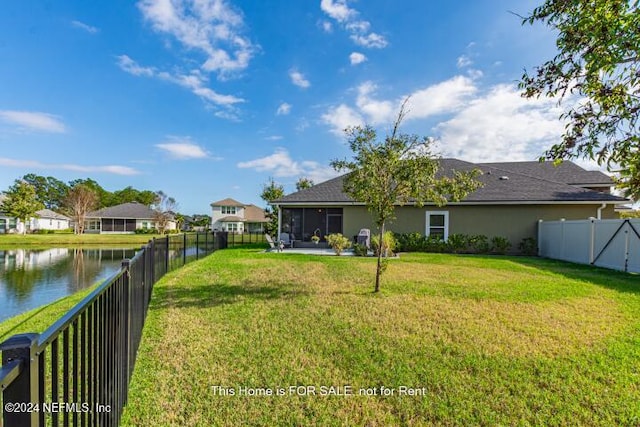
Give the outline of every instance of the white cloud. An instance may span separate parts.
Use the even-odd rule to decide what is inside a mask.
[[[317,24],[322,28],[324,32],[329,33],[330,33],[333,31],[333,27],[330,21],[322,21]]]
[[[205,58],[202,69],[206,71],[218,73],[219,77],[223,77],[246,68],[256,49],[248,39],[242,35],[244,24],[241,12],[237,11],[224,0],[140,0],[137,5],[146,20],[150,22],[154,30],[172,36],[188,49],[198,51],[204,54]]]
[[[218,93],[206,86],[208,82],[208,78],[198,70],[193,70],[190,74],[170,73],[156,70],[154,67],[145,67],[140,65],[135,61],[126,55],[117,56],[117,64],[123,71],[137,76],[152,77],[173,83],[188,89],[194,94],[207,101],[213,104],[223,106],[230,106],[234,104],[244,102],[243,98],[239,98],[232,95],[224,95]]]
[[[263,138],[266,140],[271,141],[275,141],[282,140],[283,138],[283,136],[279,135],[273,135]]]
[[[141,66],[135,61],[126,55],[121,55],[116,57],[118,66],[124,71],[130,74],[137,76],[141,76],[152,77],[157,74],[156,70],[152,67],[145,67]]]
[[[388,44],[387,40],[382,36],[373,32],[366,35],[356,34],[352,34],[350,37],[352,41],[361,46],[369,48],[385,48]]]
[[[86,173],[107,173],[119,175],[136,175],[141,172],[129,167],[116,165],[96,166],[88,166],[72,164],[50,164],[29,160],[19,160],[7,158],[0,158],[0,165],[10,167],[17,167],[33,169],[52,169],[67,170]]]
[[[168,137],[169,141],[154,145],[167,153],[173,158],[178,159],[195,159],[208,157],[208,153],[200,146],[192,142],[189,137]]]
[[[322,165],[314,161],[296,161],[291,158],[287,150],[283,148],[277,148],[273,154],[260,158],[244,162],[238,162],[237,167],[243,169],[253,169],[258,172],[268,172],[276,177],[287,177],[304,176],[309,178],[318,183],[334,177],[338,175],[331,167]]]
[[[276,113],[276,115],[287,115],[290,113],[292,106],[289,104],[285,102],[282,102],[278,107]]]
[[[334,19],[341,23],[346,22],[350,19],[355,18],[358,13],[357,11],[348,7],[346,0],[321,0],[321,10]]]
[[[385,100],[381,101],[373,99],[371,95],[375,93],[376,85],[369,81],[360,85],[357,90],[358,94],[356,100],[356,104],[360,111],[367,119],[370,124],[379,124],[392,121],[396,110],[396,102]]]
[[[352,52],[349,56],[350,61],[351,65],[356,65],[361,63],[367,61],[367,57],[363,54],[358,52]]]
[[[356,92],[355,107],[350,107],[345,104],[329,108],[327,112],[321,116],[322,121],[329,125],[332,132],[338,135],[343,135],[343,130],[349,126],[361,125],[365,123],[376,125],[391,123],[395,120],[399,107],[407,96],[402,96],[391,100],[376,99],[375,95],[377,87],[374,83],[367,81],[358,86]],[[409,95],[409,100],[406,120],[421,119],[441,114],[451,113],[461,109],[477,90],[473,80],[465,76],[456,76],[448,80],[422,89],[416,90]]]
[[[459,68],[463,68],[469,66],[473,64],[473,62],[469,56],[464,54],[457,58],[457,67]]]
[[[423,118],[439,114],[449,113],[458,110],[469,100],[471,96],[477,92],[477,88],[474,83],[473,79],[465,76],[456,76],[445,81],[411,93],[409,103],[409,111],[407,115],[408,120],[412,119]]]
[[[75,20],[70,23],[75,27],[81,29],[91,34],[95,34],[99,32],[99,28],[84,23],[80,21]]]
[[[369,32],[371,25],[369,21],[358,19],[359,11],[349,7],[347,0],[321,0],[321,10],[344,27],[344,28],[350,35],[351,40],[361,46],[369,48],[382,48],[387,47],[388,43],[385,37],[374,32]]]
[[[336,107],[331,107],[321,118],[323,122],[329,125],[333,133],[339,136],[344,136],[344,130],[349,127],[354,126],[361,126],[365,123],[364,119],[360,113],[344,104],[342,104]]]
[[[468,102],[450,119],[442,122],[435,127],[439,140],[440,149],[445,155],[464,159],[475,162],[533,160],[537,158],[558,139],[564,129],[564,124],[557,119],[560,113],[555,99],[544,98],[529,100],[521,97],[518,89],[514,85],[503,84],[492,87],[483,95]]]
[[[64,124],[57,116],[47,113],[28,111],[0,110],[0,120],[4,121],[11,124],[19,126],[30,131],[38,131],[54,133],[66,133],[66,128]]]
[[[297,86],[303,88],[307,88],[311,86],[310,82],[306,79],[304,75],[298,71],[294,69],[290,70],[289,75],[293,84]]]

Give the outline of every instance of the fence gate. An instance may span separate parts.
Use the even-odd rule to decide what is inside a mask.
[[[552,221],[539,221],[538,228],[539,255],[545,257],[630,272],[640,273],[640,219],[599,220],[591,219],[590,220]]]

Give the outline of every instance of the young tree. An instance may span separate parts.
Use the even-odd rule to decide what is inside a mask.
[[[532,74],[525,72],[519,85],[524,97],[559,96],[562,101],[571,94],[573,106],[568,107],[560,117],[568,121],[565,132],[560,143],[553,145],[545,154],[546,158],[559,161],[566,158],[584,157],[596,160],[599,165],[606,164],[609,171],[623,171],[621,185],[629,195],[639,198],[640,194],[640,82],[640,0],[545,0],[543,4],[532,11],[531,15],[523,18],[523,24],[543,23],[558,32],[556,44],[559,52],[554,58],[535,68]]]
[[[299,191],[305,189],[310,188],[314,185],[314,181],[310,179],[305,177],[300,177],[296,183],[296,190]]]
[[[156,194],[156,199],[153,206],[154,214],[154,221],[158,230],[161,234],[165,233],[167,229],[169,221],[173,219],[178,206],[176,200],[162,191],[158,191]]]
[[[273,178],[269,178],[269,182],[263,186],[263,189],[260,196],[268,205],[265,211],[265,215],[269,222],[265,226],[265,230],[268,234],[277,236],[278,232],[278,207],[270,204],[271,202],[284,196],[284,188],[281,184],[276,184]]]
[[[99,200],[97,193],[94,189],[84,184],[79,183],[70,188],[64,200],[64,208],[74,222],[74,234],[83,234],[85,225],[86,214],[94,209],[98,206]]]
[[[16,218],[22,222],[24,226],[22,230],[22,234],[26,233],[26,226],[30,218],[37,216],[35,212],[45,207],[42,203],[38,201],[34,187],[25,181],[21,180],[16,180],[14,184],[5,193],[5,197],[0,206],[0,210],[11,216]]]
[[[452,177],[436,177],[439,165],[438,160],[430,153],[431,138],[399,133],[399,127],[406,113],[406,99],[396,119],[391,135],[386,136],[383,141],[377,141],[376,131],[370,127],[351,127],[346,130],[350,148],[353,153],[353,160],[334,160],[330,163],[335,170],[349,172],[344,181],[344,191],[355,200],[365,203],[379,232],[379,242],[383,240],[386,225],[395,219],[395,207],[411,203],[421,207],[428,201],[442,207],[449,201],[458,201],[481,186],[475,178],[480,171],[464,172],[455,172]],[[379,291],[381,274],[383,270],[382,251],[378,251],[375,292]]]

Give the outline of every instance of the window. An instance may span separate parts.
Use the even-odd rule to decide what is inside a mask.
[[[237,211],[235,206],[222,206],[221,209],[221,213],[223,214],[227,214],[234,215],[238,212]]]
[[[6,228],[6,220],[4,219],[0,219],[0,230],[4,231]]]
[[[446,241],[448,239],[449,229],[449,211],[426,211],[426,229],[425,236],[437,236],[441,239]]]
[[[9,218],[8,223],[8,228],[11,229],[15,229],[17,226],[17,222],[16,218]]]
[[[226,226],[228,232],[237,232],[238,230],[238,224],[236,223],[227,223]]]

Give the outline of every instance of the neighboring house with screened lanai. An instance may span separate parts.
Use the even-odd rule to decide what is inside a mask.
[[[252,204],[245,204],[231,198],[227,198],[210,204],[212,211],[212,217],[211,226],[213,230],[233,232],[234,233],[263,233],[265,224],[268,222],[264,210]]]

